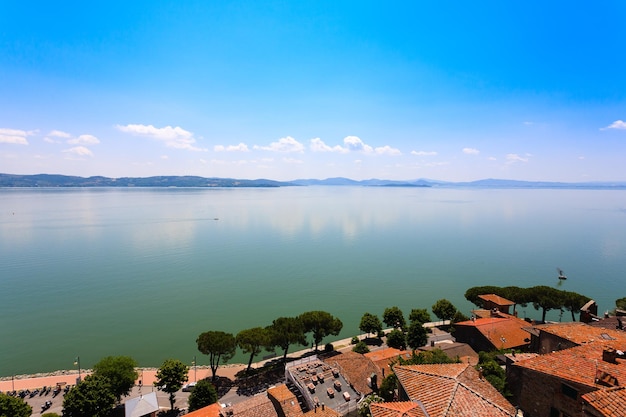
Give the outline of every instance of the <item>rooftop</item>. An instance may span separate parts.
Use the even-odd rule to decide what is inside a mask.
[[[591,326],[585,323],[577,322],[567,322],[563,323],[544,324],[535,326],[537,330],[561,337],[579,345],[599,341],[621,340],[626,342],[626,333],[622,331]]]
[[[599,413],[604,417],[621,417],[626,416],[626,387],[615,387],[591,392],[582,396],[583,401]]]
[[[412,401],[421,403],[430,417],[441,417],[469,415],[480,417],[510,417],[515,415],[515,409],[489,382],[479,376],[478,372],[469,364],[459,363],[461,364],[446,364],[395,366],[394,370],[402,387]],[[420,411],[414,408],[415,412]]]
[[[475,327],[484,337],[488,339],[493,346],[499,348],[508,349],[526,345],[529,343],[529,333],[523,329],[528,327],[528,323],[524,320],[508,315],[504,317],[478,318],[478,319],[461,322],[454,324],[457,328],[462,326]]]
[[[479,295],[478,298],[483,299],[481,300],[487,301],[499,306],[508,306],[515,305],[515,302],[509,300],[499,296],[495,294],[486,294],[484,295]]]
[[[529,359],[517,361],[513,365],[545,374],[593,388],[598,388],[598,381],[600,376],[607,375],[615,378],[619,381],[626,381],[626,365],[620,360],[615,364],[603,360],[603,351],[611,347],[622,350],[626,349],[626,342],[617,343],[613,342],[613,346],[603,343],[591,343],[538,356]]]

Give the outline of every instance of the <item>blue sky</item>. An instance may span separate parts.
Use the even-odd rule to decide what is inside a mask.
[[[51,173],[85,176],[201,175],[206,177],[269,178],[279,180],[332,177],[406,179],[426,178],[455,181],[495,178],[562,181],[626,180],[626,3],[619,1],[587,2],[305,1],[14,1],[0,0],[0,172],[20,174]]]

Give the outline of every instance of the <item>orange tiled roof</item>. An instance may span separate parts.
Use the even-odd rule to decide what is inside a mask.
[[[495,294],[487,294],[483,295],[479,295],[478,297],[483,300],[488,301],[500,306],[506,306],[515,305],[515,302],[509,300],[499,296]]]
[[[189,413],[185,416],[192,417],[220,417],[221,405],[216,403],[210,405]]]
[[[303,414],[295,394],[291,392],[285,384],[282,384],[275,387],[268,389],[267,393],[271,400],[273,398],[275,402],[275,406],[281,407],[282,411],[286,417],[295,417],[300,416]]]
[[[341,373],[358,392],[364,395],[371,393],[372,391],[368,384],[367,379],[371,377],[372,373],[377,374],[378,384],[382,383],[382,372],[380,367],[363,355],[355,352],[350,351],[323,359],[324,362],[331,366],[335,366],[339,368]]]
[[[583,395],[582,398],[585,402],[599,413],[603,417],[621,417],[626,416],[626,387],[617,387],[594,391]]]
[[[568,322],[564,323],[558,323],[533,326],[540,331],[552,334],[580,345],[580,344],[598,341],[606,342],[613,339],[616,340],[626,341],[626,332],[611,329],[599,328],[579,322]]]
[[[468,326],[474,327],[486,338],[487,338],[494,347],[506,349],[514,348],[528,344],[529,334],[523,329],[528,326],[527,321],[508,315],[505,317],[500,317],[482,318],[456,323],[455,327]]]
[[[224,409],[225,412],[232,411],[233,413],[233,417],[278,417],[278,414],[271,401],[267,395],[258,395],[242,402],[233,405]]]
[[[422,409],[418,403],[406,401],[406,402],[373,403],[372,402],[370,409],[372,417],[430,417],[424,413]]]
[[[422,365],[396,366],[394,370],[402,387],[412,401],[420,401],[430,417],[446,417],[470,415],[478,417],[510,417],[515,415],[515,408],[487,381],[479,377],[478,372],[471,366],[467,364],[435,364],[433,365]]]
[[[611,375],[619,381],[626,381],[626,365],[622,362],[615,364],[602,360],[604,348],[611,347],[621,350],[626,350],[626,342],[618,342],[612,345],[601,343],[591,343],[542,355],[529,359],[516,362],[513,366],[517,366],[553,376],[560,379],[577,383],[592,388],[597,388],[596,378],[599,373]]]

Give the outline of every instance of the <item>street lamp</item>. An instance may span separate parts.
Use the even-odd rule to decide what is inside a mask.
[[[196,382],[196,356],[194,355],[193,359],[192,364],[194,368],[194,382]]]
[[[77,364],[78,368],[78,373],[79,375],[76,383],[81,382],[81,371],[80,358],[78,355],[75,359],[74,363],[75,367]]]

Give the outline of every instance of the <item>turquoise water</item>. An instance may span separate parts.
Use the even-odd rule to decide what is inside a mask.
[[[72,368],[74,358],[80,354],[82,367],[89,367],[104,355],[131,355],[143,366],[158,366],[170,356],[190,363],[195,354],[199,364],[209,363],[196,349],[195,338],[205,330],[222,330],[234,333],[245,328],[268,325],[275,317],[295,315],[311,310],[327,310],[345,323],[340,338],[358,334],[358,322],[365,311],[381,316],[385,307],[397,305],[408,315],[411,308],[429,308],[438,298],[447,298],[468,315],[472,306],[462,297],[468,287],[480,285],[557,285],[557,265],[570,277],[561,288],[594,297],[602,311],[613,308],[615,299],[626,296],[626,191],[589,190],[484,190],[425,188],[291,187],[266,189],[0,189],[0,376]],[[519,314],[540,317],[530,305]],[[558,312],[552,312],[549,319],[559,320]],[[240,354],[233,361],[246,361]]]

